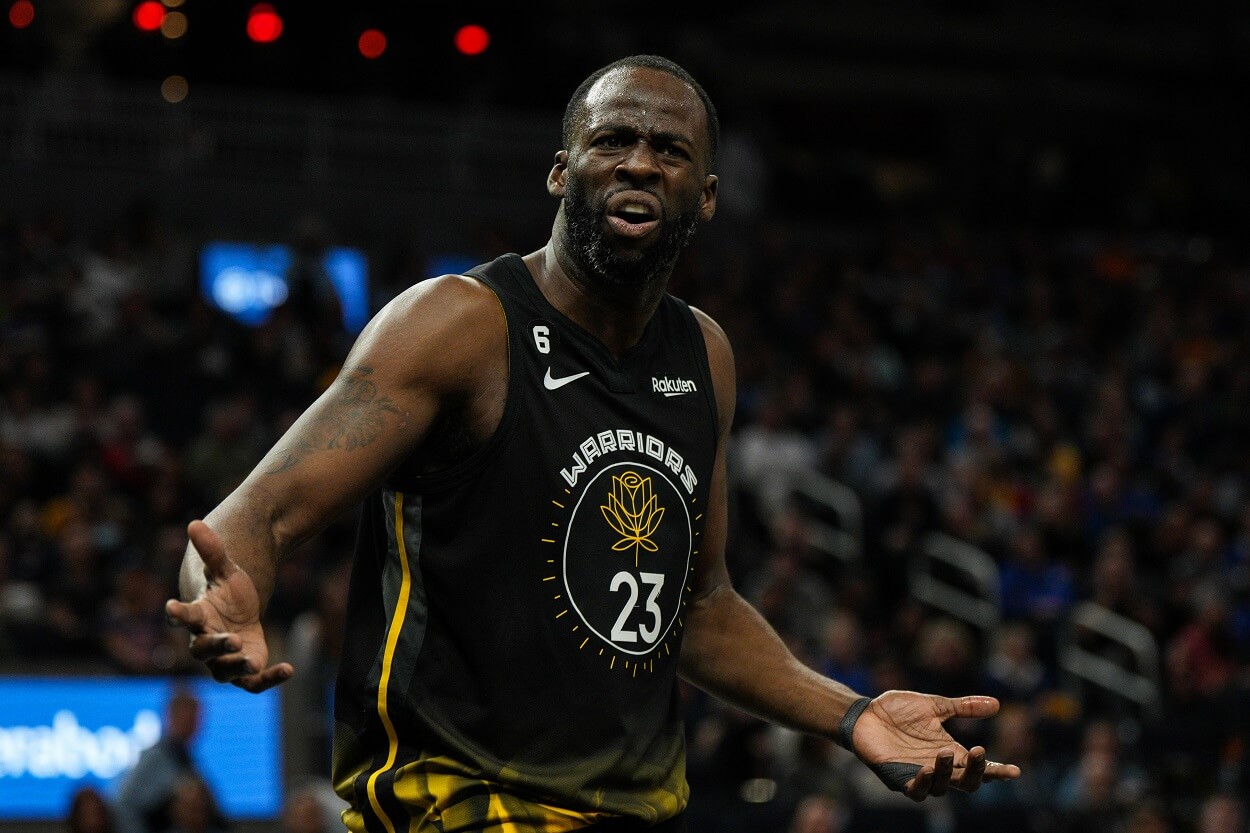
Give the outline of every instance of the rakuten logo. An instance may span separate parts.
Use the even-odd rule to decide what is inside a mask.
[[[697,387],[694,381],[690,380],[672,377],[652,377],[653,392],[662,394],[667,397],[677,396],[697,391]]]
[[[63,710],[55,713],[51,726],[0,726],[0,778],[30,776],[36,778],[80,778],[89,773],[103,779],[110,779],[130,768],[137,762],[141,752],[156,743],[162,733],[159,715],[151,710],[141,710],[135,716],[133,727],[128,729],[112,726],[102,726],[94,730],[81,726],[73,712]]]

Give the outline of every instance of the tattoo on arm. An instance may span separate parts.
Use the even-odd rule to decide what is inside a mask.
[[[401,413],[389,397],[379,396],[376,384],[369,378],[374,371],[372,367],[359,366],[334,383],[340,388],[323,413],[318,414],[300,435],[275,452],[276,461],[264,473],[274,474],[290,469],[314,452],[337,449],[352,450],[369,445],[380,435],[384,425],[384,415],[388,413],[396,414]]]

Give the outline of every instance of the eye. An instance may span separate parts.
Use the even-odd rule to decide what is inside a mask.
[[[689,159],[690,157],[688,153],[681,147],[673,144],[666,144],[661,149],[664,154],[670,156],[683,159]]]
[[[625,139],[621,136],[617,134],[608,134],[594,139],[593,145],[613,149],[619,149],[625,145]]]

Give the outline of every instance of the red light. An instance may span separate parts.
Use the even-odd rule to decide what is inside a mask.
[[[277,40],[283,30],[283,22],[272,6],[266,3],[254,5],[249,13],[247,24],[247,33],[250,39],[258,43],[270,43]]]
[[[375,59],[379,57],[385,52],[387,45],[387,40],[384,33],[376,29],[368,29],[361,34],[358,41],[358,48],[362,56],[368,59]]]
[[[159,29],[165,17],[166,12],[164,6],[156,0],[146,0],[135,7],[133,14],[133,21],[135,26],[142,31],[153,32]]]
[[[9,21],[16,29],[23,29],[30,25],[33,21],[35,14],[35,10],[33,4],[28,0],[18,0],[12,4],[9,13]]]
[[[467,25],[458,30],[455,36],[455,43],[457,50],[466,55],[478,55],[485,51],[490,41],[490,36],[486,29],[477,25]]]

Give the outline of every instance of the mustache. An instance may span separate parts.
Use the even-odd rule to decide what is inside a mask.
[[[661,218],[668,216],[668,206],[666,201],[660,193],[648,187],[642,187],[626,185],[605,193],[599,202],[598,207],[601,212],[606,212],[606,203],[618,194],[626,192],[644,193],[654,198],[660,206],[661,210]]]

